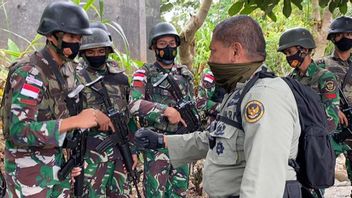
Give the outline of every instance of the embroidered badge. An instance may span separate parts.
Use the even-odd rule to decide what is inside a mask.
[[[334,82],[331,80],[330,80],[326,82],[326,91],[330,92],[335,91],[336,87]]]
[[[216,152],[218,155],[223,154],[224,148],[223,143],[222,142],[218,142],[216,146]]]
[[[245,107],[245,117],[246,121],[250,123],[254,123],[261,119],[264,113],[264,108],[263,104],[259,101],[255,100],[252,100],[247,103]]]
[[[27,83],[36,85],[40,87],[44,86],[43,85],[43,82],[37,79],[34,79],[36,78],[32,75],[30,75],[26,77],[26,81]]]
[[[22,88],[20,92],[20,94],[36,99],[37,99],[39,94],[40,90],[39,88],[29,84],[25,83]]]

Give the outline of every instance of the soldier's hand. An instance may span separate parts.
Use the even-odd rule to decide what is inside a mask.
[[[114,133],[115,131],[115,130],[113,125],[110,119],[107,115],[102,112],[98,110],[96,110],[96,118],[99,128],[99,130],[104,131],[109,131],[111,129]]]
[[[135,170],[138,164],[138,158],[137,154],[132,154],[133,163],[132,168],[132,170]]]
[[[153,131],[149,129],[145,128],[141,128],[135,132],[135,138],[136,144],[138,147],[152,149],[164,148],[165,147],[163,134],[160,134]]]
[[[80,167],[74,167],[71,171],[71,180],[74,182],[75,181],[74,178],[75,177],[80,175],[82,170]]]
[[[180,122],[185,126],[183,127],[187,127],[187,126],[185,122],[182,118],[180,114],[175,108],[171,107],[167,107],[164,112],[163,116],[167,117],[169,122],[172,124],[178,124]]]
[[[338,112],[338,113],[340,124],[341,124],[347,127],[349,123],[348,124],[348,120],[344,113],[341,111]]]
[[[76,128],[81,128],[85,129],[90,128],[97,126],[96,111],[95,109],[91,108],[87,109],[85,109],[79,113],[76,117],[75,122]]]

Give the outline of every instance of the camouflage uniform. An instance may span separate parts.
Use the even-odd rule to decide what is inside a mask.
[[[345,95],[347,99],[349,104],[352,104],[352,78],[346,78],[346,80],[345,81],[345,76],[347,73],[350,67],[351,67],[352,61],[351,57],[346,61],[341,60],[335,53],[331,55],[323,58],[324,59],[319,60],[318,63],[336,75],[338,84],[340,87],[344,81],[345,86],[341,88],[343,89],[342,90]],[[351,149],[347,144],[343,142],[341,143],[337,143],[334,141],[332,141],[336,156],[343,152],[346,157],[346,164],[348,176],[348,177],[352,182],[352,171],[350,158],[348,156],[350,152],[351,154]],[[341,126],[339,126],[337,130],[339,133],[341,130]]]
[[[303,84],[309,86],[315,90],[320,96],[325,108],[326,114],[328,118],[328,130],[333,131],[336,129],[339,122],[338,112],[339,110],[339,102],[340,98],[338,92],[338,86],[337,81],[335,75],[327,70],[320,67],[315,62],[312,62],[308,67],[306,72],[303,76],[299,73],[298,69],[293,70],[293,72],[289,75],[293,78],[297,80]]]
[[[186,66],[180,65],[175,65],[169,70],[164,69],[157,63],[154,64],[147,64],[145,65],[134,73],[131,94],[132,99],[130,104],[131,106],[130,110],[133,115],[138,115],[143,125],[154,129],[160,133],[169,134],[174,134],[178,127],[178,125],[170,124],[162,115],[165,109],[169,106],[174,106],[176,102],[172,95],[166,90],[161,88],[169,86],[166,80],[157,87],[153,87],[153,84],[157,82],[166,73],[172,73],[172,75],[182,91],[183,95],[186,95],[188,100],[193,100],[193,76]],[[188,190],[189,169],[189,165],[184,165],[174,169],[169,162],[168,149],[159,149],[157,150],[146,150],[143,152],[144,156],[144,190],[145,196],[149,198],[160,197],[185,197],[187,188]]]
[[[61,146],[65,137],[65,134],[60,135],[59,128],[61,119],[69,117],[69,113],[64,100],[66,96],[64,91],[60,89],[59,82],[49,68],[48,61],[44,59],[41,53],[37,52],[29,58],[25,58],[13,66],[10,70],[8,81],[10,87],[5,93],[4,105],[2,109],[2,113],[4,122],[5,144],[5,177],[7,184],[7,197],[47,197],[68,196],[70,185],[68,180],[64,181],[59,181],[57,174],[64,160]],[[65,81],[67,90],[71,90],[76,86],[73,74],[74,70],[71,65],[66,64],[59,68]]]
[[[87,141],[87,151],[85,157],[85,175],[84,196],[91,197],[100,197],[104,196],[111,197],[128,197],[128,191],[127,174],[124,169],[122,157],[117,147],[109,147],[102,153],[98,153],[95,148],[105,139],[110,135],[110,133],[102,132],[95,128],[88,134]],[[103,70],[97,70],[91,69],[84,63],[80,66],[85,68],[79,71],[78,79],[81,84],[86,84],[100,76],[104,76],[104,83],[114,107],[120,112],[124,113],[126,119],[128,119],[127,108],[128,103],[129,87],[128,78],[123,71],[120,70],[115,62],[108,61]],[[89,88],[85,88],[83,95],[85,105],[89,108],[94,108],[105,112],[105,108],[103,104],[102,99],[99,95]],[[98,83],[93,86],[98,88],[102,85]]]
[[[223,95],[215,83],[215,78],[213,74],[209,68],[206,68],[203,72],[201,77],[201,81],[199,85],[198,90],[196,101],[196,106],[200,113],[200,115],[202,119],[203,128],[207,128],[205,127],[210,124],[210,122],[214,120],[218,112],[217,108],[221,103],[223,96]]]

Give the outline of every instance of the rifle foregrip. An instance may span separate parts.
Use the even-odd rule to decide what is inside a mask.
[[[73,168],[74,166],[75,168],[75,162],[76,160],[72,158],[70,158],[58,172],[58,177],[61,181],[66,179],[68,175]]]
[[[84,171],[82,167],[82,171],[80,175],[76,177],[75,178],[74,189],[74,193],[75,197],[81,197],[83,194],[84,177],[84,173],[83,173]]]

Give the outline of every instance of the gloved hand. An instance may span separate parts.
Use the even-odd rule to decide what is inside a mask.
[[[144,128],[139,128],[135,133],[135,140],[138,147],[153,149],[164,148],[165,146],[163,134],[160,134],[155,132],[150,129]]]

